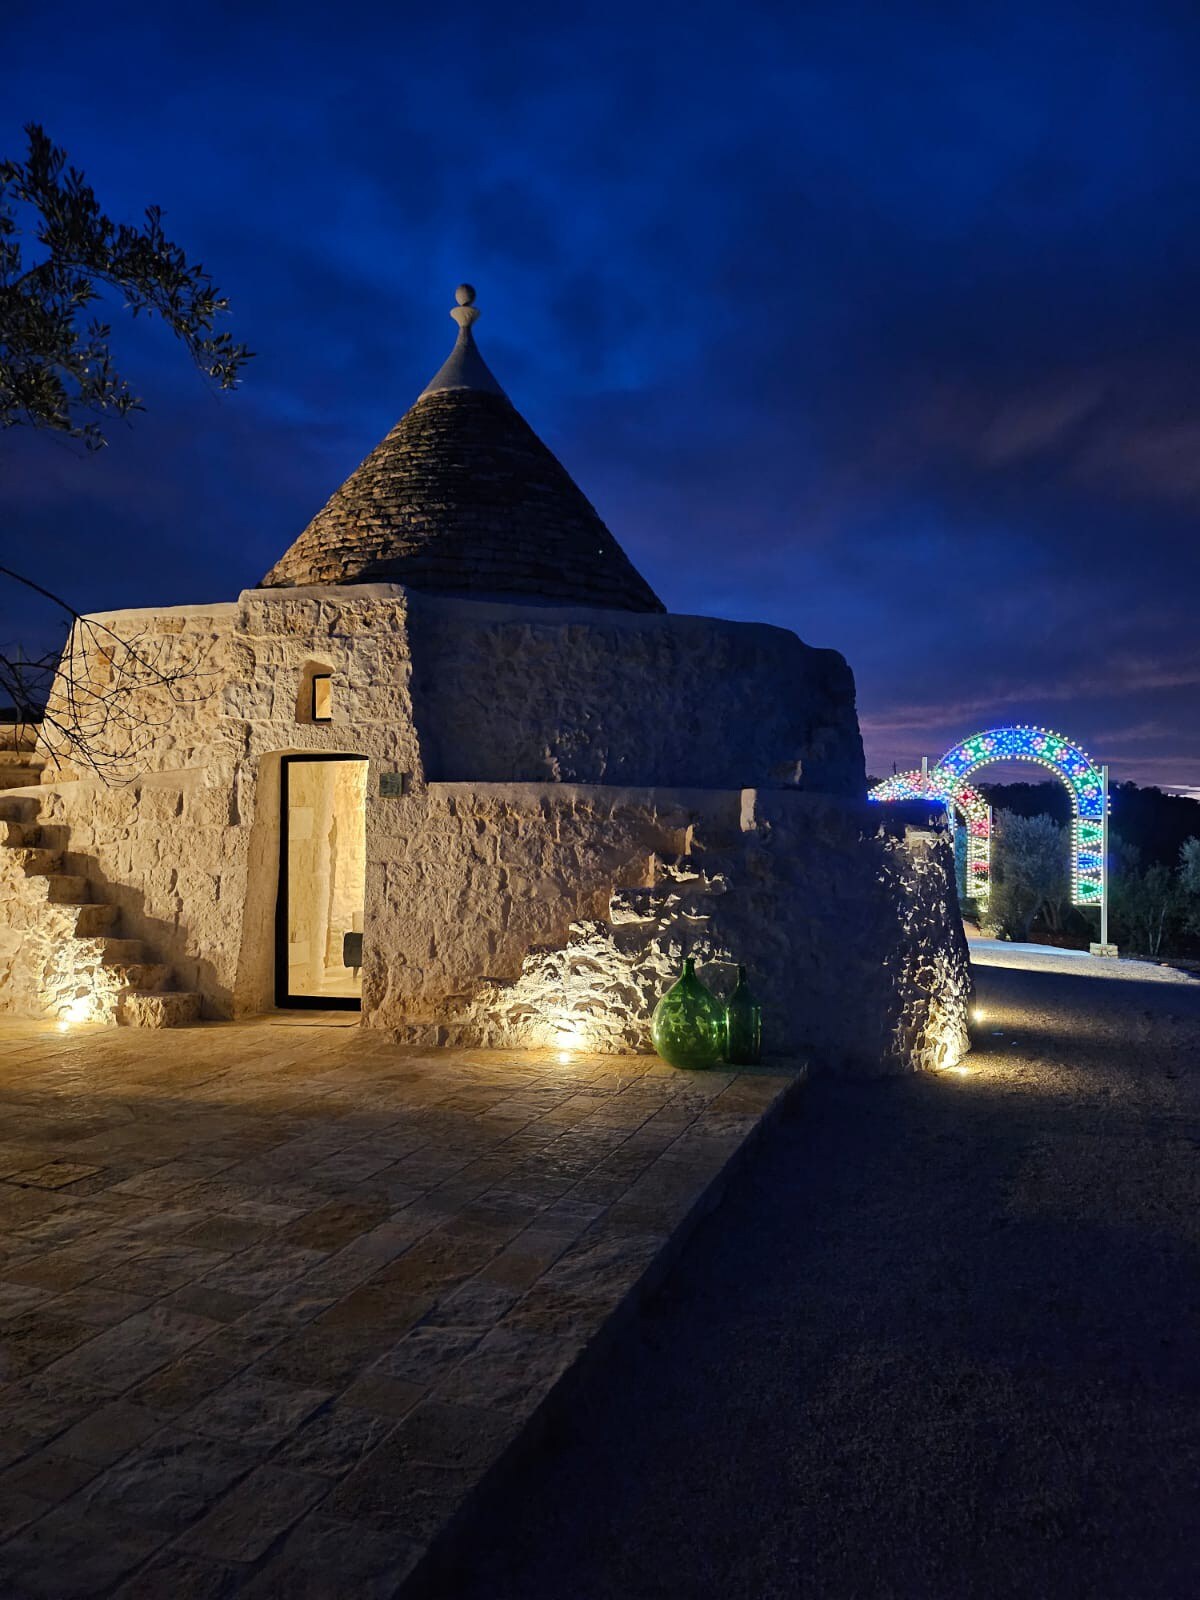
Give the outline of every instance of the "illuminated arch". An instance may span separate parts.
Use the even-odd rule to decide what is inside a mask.
[[[965,876],[967,895],[978,902],[986,902],[990,888],[991,808],[982,795],[968,783],[959,781],[946,785],[936,769],[928,773],[916,770],[894,775],[873,787],[869,793],[869,799],[881,802],[907,800],[921,798],[945,804],[952,817],[957,812],[967,829]]]
[[[1076,905],[1102,905],[1105,899],[1105,824],[1108,805],[1104,775],[1081,748],[1054,731],[1026,725],[1014,725],[977,733],[950,749],[928,773],[906,773],[885,781],[871,790],[870,799],[882,801],[912,798],[934,798],[961,811],[968,823],[968,889],[977,898],[986,897],[986,885],[990,880],[990,825],[961,798],[968,794],[988,809],[965,781],[983,767],[1008,760],[1039,764],[1055,774],[1067,790],[1072,806],[1071,851],[1071,899]]]

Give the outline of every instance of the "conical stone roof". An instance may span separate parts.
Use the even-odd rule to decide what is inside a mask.
[[[573,480],[508,400],[475,345],[470,326],[477,316],[473,289],[466,285],[457,290],[459,335],[451,355],[418,400],[344,484],[263,579],[261,588],[387,582],[446,593],[533,597],[563,603],[644,612],[665,610]]]

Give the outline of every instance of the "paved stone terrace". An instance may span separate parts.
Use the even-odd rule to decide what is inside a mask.
[[[550,1052],[418,1052],[364,1034],[343,1016],[275,1017],[161,1035],[2,1022],[0,1034],[0,1594],[25,1600],[77,1597],[389,1596],[646,1270],[728,1162],[795,1080],[783,1072],[677,1074],[652,1058],[562,1057]]]

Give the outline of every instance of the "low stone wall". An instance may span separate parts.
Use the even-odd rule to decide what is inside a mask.
[[[747,963],[764,1006],[767,1047],[777,1054],[808,1056],[819,1070],[870,1074],[946,1066],[966,1051],[971,984],[969,958],[958,912],[949,835],[882,819],[877,810],[800,795],[728,791],[677,794],[526,785],[432,786],[419,806],[369,813],[368,875],[388,887],[368,908],[364,1008],[368,1025],[406,1029],[424,1021],[430,1040],[486,1046],[549,1045],[617,1051],[645,1050],[652,1007],[690,953],[714,988],[728,989],[738,960]]]
[[[369,1026],[395,1027],[417,1019],[445,1018],[451,1005],[485,979],[514,980],[532,947],[565,943],[572,923],[582,917],[606,917],[613,886],[649,884],[656,855],[685,852],[700,818],[737,829],[737,793],[642,790],[551,784],[436,784],[394,800],[372,795],[367,805],[367,892],[364,941],[363,1016]]]

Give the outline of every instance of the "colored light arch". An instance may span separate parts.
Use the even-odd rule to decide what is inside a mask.
[[[1071,857],[1071,896],[1076,905],[1101,905],[1105,890],[1104,829],[1108,801],[1102,772],[1078,745],[1051,730],[1025,725],[1015,725],[978,732],[954,746],[927,773],[910,772],[888,779],[871,789],[869,798],[880,802],[916,798],[936,799],[961,813],[968,826],[968,889],[975,899],[986,898],[990,875],[990,809],[965,780],[985,766],[1006,761],[1025,761],[1046,767],[1065,785],[1072,804]]]
[[[987,901],[990,888],[991,807],[980,793],[964,781],[946,783],[936,767],[928,773],[916,770],[895,775],[877,785],[870,791],[869,798],[876,801],[924,799],[944,804],[952,815],[957,812],[967,828],[965,872],[966,889],[969,896],[979,902]]]

